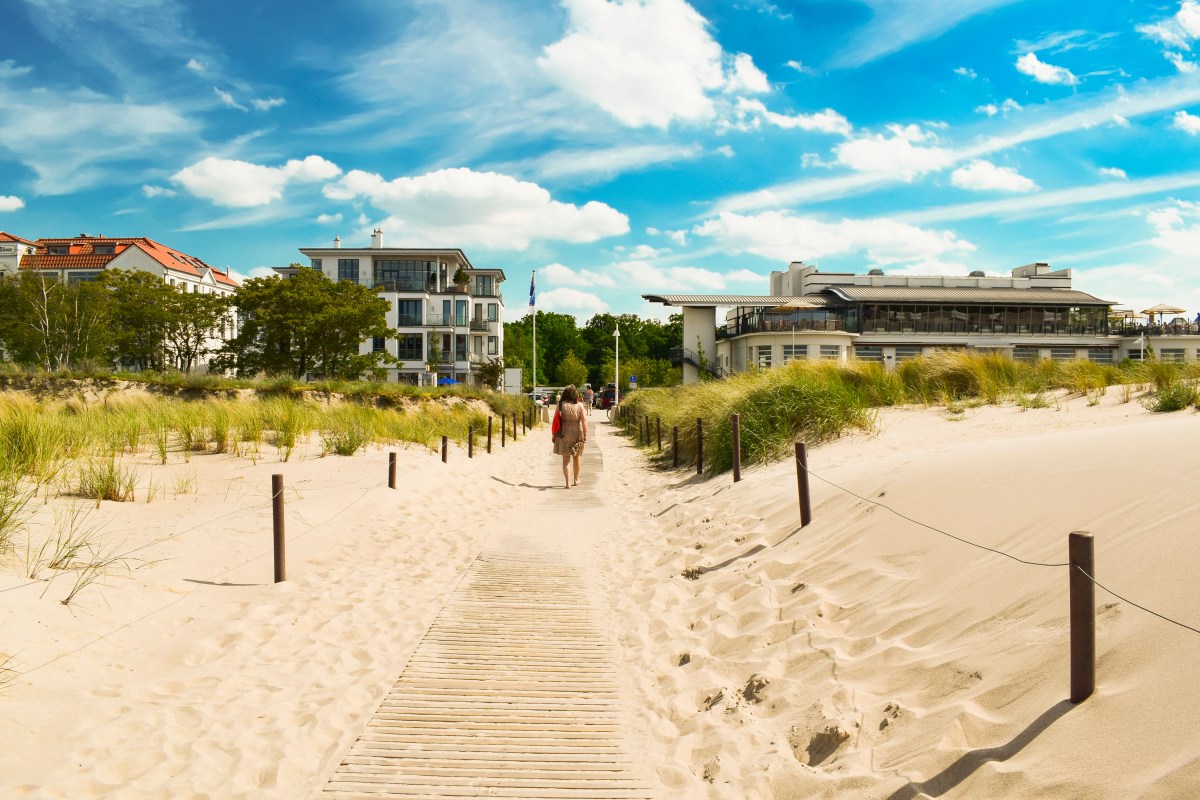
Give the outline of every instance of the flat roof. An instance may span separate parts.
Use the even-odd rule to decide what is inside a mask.
[[[801,298],[783,296],[777,297],[754,295],[694,295],[672,294],[645,294],[641,296],[647,301],[660,303],[669,306],[692,307],[741,306],[778,306]]]
[[[1112,306],[1115,302],[1103,300],[1082,291],[1061,289],[989,288],[963,287],[887,287],[865,286],[829,286],[825,290],[849,302],[885,302],[1004,303],[1050,305],[1061,304]]]

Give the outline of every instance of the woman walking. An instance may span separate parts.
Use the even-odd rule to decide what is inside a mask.
[[[559,401],[557,414],[561,420],[557,431],[552,435],[554,452],[562,457],[562,467],[566,489],[578,484],[582,452],[587,439],[587,427],[585,411],[577,389],[572,383],[563,390]]]

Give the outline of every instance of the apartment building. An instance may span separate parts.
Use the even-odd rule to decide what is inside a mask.
[[[400,364],[389,369],[388,380],[421,385],[452,382],[473,384],[479,381],[478,367],[492,359],[504,359],[504,305],[500,287],[506,277],[500,268],[475,268],[460,248],[406,248],[384,247],[382,230],[374,230],[369,248],[347,248],[337,236],[329,248],[300,248],[312,267],[334,280],[351,280],[368,287],[380,289],[380,296],[390,302],[387,323],[399,333],[395,339],[377,339],[363,343],[363,352],[386,351],[398,359]]]

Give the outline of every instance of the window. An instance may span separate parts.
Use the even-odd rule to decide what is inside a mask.
[[[895,352],[895,361],[899,363],[917,358],[922,355],[922,347],[896,347]]]
[[[476,277],[476,281],[474,294],[484,296],[492,296],[495,294],[493,286],[493,276],[489,275],[480,275]]]
[[[1076,352],[1074,348],[1068,348],[1056,347],[1051,349],[1051,359],[1057,361],[1074,360],[1076,357]]]
[[[100,275],[100,271],[91,270],[89,271],[72,271],[68,273],[68,283],[73,284],[92,281],[97,279]]]
[[[1103,363],[1107,364],[1113,362],[1114,350],[1107,348],[1088,348],[1088,359],[1093,362],[1098,363]]]
[[[498,355],[498,337],[492,336],[487,337],[488,355]]]
[[[53,245],[48,247],[48,253],[51,255],[69,255],[69,247],[66,245]]]
[[[855,348],[855,357],[860,360],[882,363],[883,359],[883,355],[882,348],[877,346],[860,346]]]
[[[373,337],[372,348],[372,352],[378,353],[385,350],[385,337]]]
[[[476,355],[482,355],[483,351],[483,341],[482,337],[475,336],[477,337],[473,337],[473,350]]]
[[[311,259],[311,269],[318,271],[322,271],[322,259]]]
[[[359,282],[359,259],[338,259],[338,280],[349,280],[353,282]]]
[[[494,322],[498,321],[498,304],[494,303],[489,303],[487,307],[488,321]]]
[[[757,355],[756,360],[757,366],[761,368],[770,368],[772,365],[772,346],[768,345],[761,345],[756,348]]]
[[[383,285],[387,291],[437,291],[436,266],[435,262],[398,259],[381,259],[373,262],[373,272],[374,286]]]
[[[840,357],[840,349],[838,345],[820,345],[820,358],[824,360],[838,360]]]
[[[419,326],[423,324],[422,312],[423,300],[401,300],[397,302],[398,316],[397,325],[402,327],[405,326]]]
[[[1160,361],[1170,363],[1183,363],[1185,351],[1184,349],[1160,349],[1159,356]]]
[[[807,345],[800,345],[786,344],[782,346],[783,352],[783,362],[786,363],[795,360],[800,360],[807,359]]]
[[[115,246],[111,244],[100,245],[98,244],[93,246],[93,254],[99,254],[110,255],[115,253]]]
[[[397,357],[402,360],[416,360],[425,361],[425,354],[423,344],[423,337],[419,334],[400,335],[397,341]]]
[[[1029,347],[1015,347],[1012,354],[1013,360],[1021,362],[1030,362],[1038,360],[1039,356],[1039,352],[1037,348]]]

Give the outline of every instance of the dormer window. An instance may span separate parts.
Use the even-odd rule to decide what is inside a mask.
[[[51,255],[69,255],[69,246],[65,245],[53,245],[48,247],[48,253]]]
[[[108,244],[103,245],[94,245],[93,250],[94,254],[110,255],[115,253],[115,249],[114,245]]]

